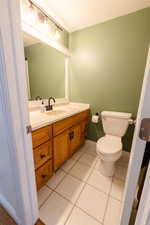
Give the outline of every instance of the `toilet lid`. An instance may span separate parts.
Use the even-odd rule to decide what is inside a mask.
[[[122,150],[122,146],[121,139],[122,138],[118,137],[107,135],[107,136],[100,138],[98,142],[97,141],[97,145],[99,152],[106,154],[111,154],[116,153]]]

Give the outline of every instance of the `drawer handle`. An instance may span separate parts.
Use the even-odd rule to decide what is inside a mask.
[[[72,140],[74,137],[74,131],[73,131],[69,133],[70,140]]]
[[[41,159],[47,156],[43,154],[42,154],[40,155]]]
[[[44,174],[40,176],[43,178],[43,179],[47,177],[48,176]]]

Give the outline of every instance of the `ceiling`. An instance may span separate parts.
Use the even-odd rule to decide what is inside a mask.
[[[67,30],[71,32],[91,26],[111,19],[117,17],[125,15],[147,7],[150,7],[150,0],[32,0],[37,3],[50,15]]]
[[[39,40],[23,32],[23,36],[24,46],[26,47],[37,43],[40,42]]]

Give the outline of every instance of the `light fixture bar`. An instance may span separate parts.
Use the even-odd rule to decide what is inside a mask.
[[[57,23],[57,21],[50,16],[39,4],[35,3],[36,2],[32,0],[28,0],[31,4],[39,10],[42,11],[40,12],[46,16],[44,17],[47,17],[53,24],[54,22],[54,24],[59,30],[64,31],[65,30],[61,25]]]

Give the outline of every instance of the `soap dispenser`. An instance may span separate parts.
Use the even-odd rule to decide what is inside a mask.
[[[41,113],[45,112],[46,110],[44,103],[44,101],[42,101],[40,108]]]

